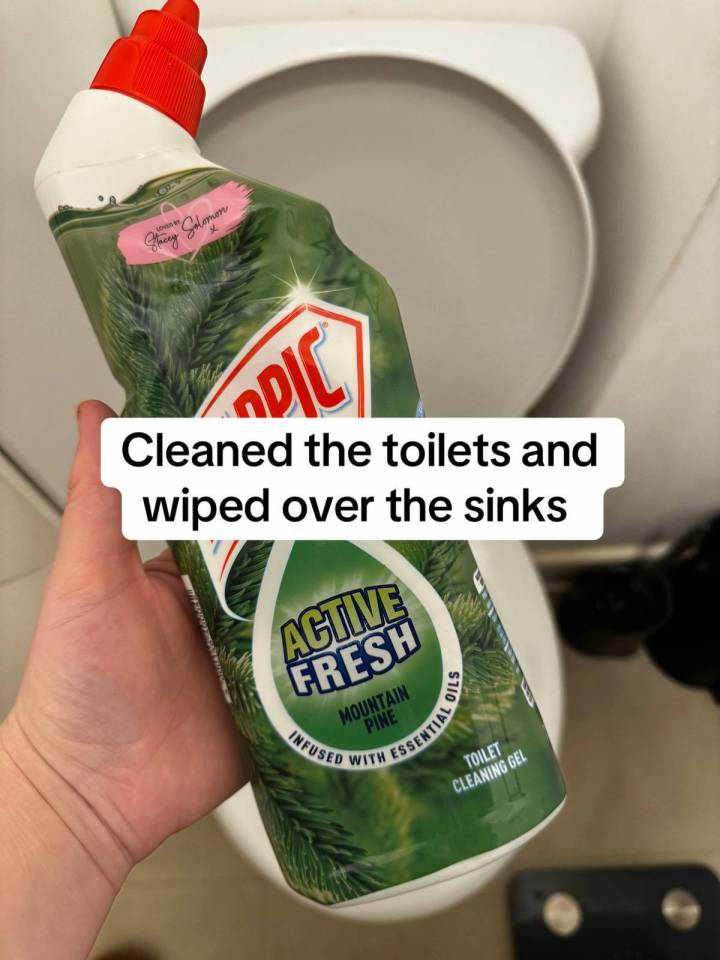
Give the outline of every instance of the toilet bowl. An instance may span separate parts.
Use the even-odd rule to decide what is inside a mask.
[[[337,231],[350,248],[380,269],[397,292],[422,397],[429,415],[523,416],[551,383],[569,354],[581,326],[592,283],[594,264],[594,223],[579,167],[596,140],[600,116],[598,92],[587,54],[575,36],[558,28],[484,23],[354,21],[342,22],[223,26],[207,28],[207,107],[199,138],[204,154],[227,166],[318,200],[332,212]],[[521,543],[474,543],[474,552],[543,713],[551,739],[557,747],[561,733],[563,694],[559,651],[552,618],[538,574]],[[495,877],[506,866],[508,855],[472,873],[383,900],[333,909],[336,916],[359,921],[392,921],[427,915],[460,902]],[[263,875],[292,895],[274,857],[250,787],[245,787],[216,813],[230,839]]]
[[[338,234],[349,247],[384,273],[397,294],[426,411],[433,415],[519,416],[526,413],[557,375],[579,333],[593,276],[595,231],[579,165],[594,143],[599,121],[599,100],[594,76],[584,48],[571,33],[557,28],[484,23],[356,21],[352,22],[226,26],[207,28],[207,107],[199,137],[203,153],[221,164],[320,201],[331,211]]]

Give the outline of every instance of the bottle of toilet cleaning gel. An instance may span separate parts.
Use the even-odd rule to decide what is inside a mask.
[[[545,825],[564,802],[563,780],[542,720],[466,542],[292,542],[176,542],[172,547],[217,658],[232,711],[252,757],[254,794],[286,881],[295,891],[322,904],[337,906],[385,897],[466,873],[512,850]],[[272,417],[412,417],[423,414],[396,300],[386,280],[342,244],[324,207],[203,160],[193,139],[205,96],[200,74],[206,55],[193,0],[169,0],[161,10],[142,13],[129,37],[115,41],[90,88],[73,98],[37,170],[36,191],[113,373],[126,390],[127,416]]]

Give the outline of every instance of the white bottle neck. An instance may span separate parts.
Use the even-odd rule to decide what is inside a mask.
[[[41,160],[35,175],[35,190],[44,213],[49,218],[61,204],[85,209],[104,206],[113,195],[119,202],[143,183],[156,177],[191,167],[214,166],[200,156],[196,142],[183,128],[160,112],[135,99],[115,92],[100,90],[84,90],[76,95],[70,103]]]

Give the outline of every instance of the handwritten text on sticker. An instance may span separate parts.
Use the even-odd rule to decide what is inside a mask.
[[[167,201],[163,202],[158,213],[122,229],[118,236],[117,245],[127,263],[131,265],[149,264],[185,256],[193,258],[202,247],[225,236],[238,226],[247,214],[251,198],[251,191],[246,185],[232,181],[223,184],[178,207]]]

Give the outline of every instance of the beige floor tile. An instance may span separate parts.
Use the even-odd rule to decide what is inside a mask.
[[[122,943],[146,945],[159,960],[327,960],[341,956],[345,960],[365,960],[369,957],[417,956],[426,960],[443,960],[454,955],[481,956],[488,960],[509,955],[509,933],[505,917],[503,888],[496,885],[481,897],[441,916],[400,925],[384,926],[359,925],[311,910],[274,890],[244,867],[235,877],[200,881],[192,879],[148,887],[137,881],[125,889],[117,903],[112,917],[92,956],[99,959],[105,951]]]
[[[567,714],[562,760],[568,783],[568,801],[561,815],[526,851],[541,862],[569,865],[702,859],[720,871],[720,833],[717,828],[720,805],[720,711],[707,693],[682,686],[663,676],[642,653],[628,660],[594,659],[566,650]]]

